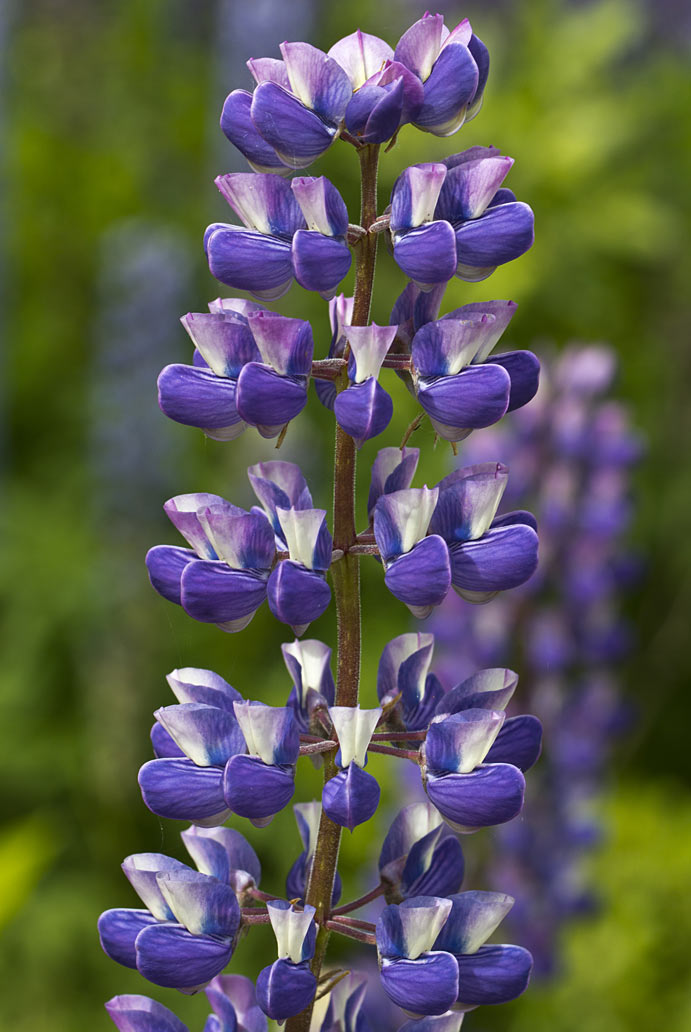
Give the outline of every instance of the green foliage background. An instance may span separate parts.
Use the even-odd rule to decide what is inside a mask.
[[[170,701],[162,674],[179,665],[216,668],[243,692],[279,702],[290,688],[277,649],[287,635],[263,610],[244,634],[230,637],[193,622],[151,592],[141,559],[149,544],[175,539],[161,513],[135,503],[123,523],[97,505],[89,452],[93,428],[89,404],[100,258],[108,228],[133,217],[176,231],[190,255],[195,277],[167,317],[171,362],[187,354],[179,316],[220,293],[204,264],[199,238],[206,223],[227,216],[211,180],[234,160],[215,125],[222,98],[238,81],[219,86],[214,68],[214,4],[187,0],[25,0],[6,4],[9,24],[2,161],[5,262],[0,322],[5,340],[0,521],[0,781],[4,801],[0,837],[0,955],[7,989],[0,995],[0,1026],[20,1032],[78,1032],[109,1027],[101,1002],[117,992],[148,992],[141,978],[109,962],[98,949],[94,919],[109,905],[136,905],[117,864],[130,852],[159,849],[181,856],[176,827],[148,814],[137,791],[136,769],[150,755],[147,738],[153,709]],[[446,308],[477,299],[512,296],[521,306],[511,328],[512,344],[539,348],[573,339],[610,341],[621,357],[620,391],[650,447],[638,479],[635,542],[647,558],[647,577],[626,604],[636,633],[635,653],[623,676],[625,692],[638,706],[639,720],[620,750],[616,778],[602,792],[608,836],[592,867],[604,902],[601,916],[568,931],[563,972],[555,984],[535,988],[513,1006],[468,1017],[466,1027],[597,1032],[666,1027],[669,1032],[690,1028],[691,1005],[685,961],[691,949],[688,873],[691,857],[691,802],[685,729],[688,718],[691,470],[684,458],[689,439],[689,206],[691,107],[688,50],[674,4],[645,6],[623,0],[476,2],[462,8],[491,49],[492,71],[482,114],[451,140],[440,141],[407,128],[383,163],[381,203],[402,166],[490,142],[516,158],[510,184],[537,212],[535,250],[479,285],[451,284]],[[174,424],[166,424],[176,466],[170,493],[207,489],[248,504],[244,467],[273,452],[250,433],[234,445],[220,446]],[[376,663],[384,642],[407,627],[406,610],[383,591],[379,570],[365,568],[363,699],[373,703]],[[320,5],[316,42],[325,46],[357,26],[393,39],[423,10],[402,2],[373,5],[358,0],[328,11]],[[320,505],[330,498],[330,422],[315,401],[290,431],[283,454],[302,462]],[[264,864],[266,885],[277,890],[299,846],[290,815],[282,814],[269,831],[250,833]],[[369,824],[345,840],[342,868],[347,892],[366,887],[366,864],[377,856],[377,831]],[[353,216],[357,209],[357,162],[348,147],[337,145],[318,166],[341,186]],[[329,345],[325,304],[294,287],[281,308],[311,319],[320,355]],[[383,323],[404,279],[385,254],[380,255],[374,318]],[[254,975],[272,946],[264,928],[240,947],[233,969]],[[448,469],[449,455],[420,430],[421,478],[432,484]],[[203,1023],[204,1001],[156,993],[196,1029]],[[394,443],[413,414],[412,402],[395,382],[396,418],[385,443]],[[333,641],[333,616],[328,613],[309,633]],[[298,787],[303,799],[318,791],[318,778],[309,770]],[[363,470],[381,441],[363,449]],[[386,791],[388,767],[378,764]]]

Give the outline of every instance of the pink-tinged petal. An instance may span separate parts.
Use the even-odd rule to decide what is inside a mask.
[[[458,957],[459,971],[459,989],[458,1000],[461,1005],[470,1006],[505,1003],[516,998],[527,988],[533,964],[533,959],[530,953],[522,947],[510,945],[491,945],[482,947],[476,953]]]
[[[350,830],[370,819],[376,811],[380,797],[380,788],[377,780],[355,763],[351,762],[346,770],[341,770],[335,777],[331,778],[325,783],[322,796],[322,805],[324,812],[335,823]]]
[[[314,346],[310,323],[305,320],[287,317],[266,311],[259,311],[248,316],[248,323],[261,355],[261,360],[282,375],[310,375]]]
[[[456,1001],[458,990],[458,963],[451,954],[443,952],[429,952],[416,959],[382,960],[381,972],[382,986],[391,1000],[409,1013],[420,1015],[435,1015],[445,1013]]]
[[[236,289],[246,290],[258,297],[268,296],[279,297],[289,289],[293,277],[289,242],[267,235],[230,226],[214,230],[207,241],[209,268],[212,274],[223,283]]]
[[[211,935],[234,939],[240,924],[240,908],[233,889],[215,878],[188,868],[184,870],[161,872],[157,878],[159,888],[177,922],[183,925],[192,935]]]
[[[518,674],[506,668],[491,668],[477,672],[446,693],[436,708],[436,714],[448,714],[460,712],[467,709],[479,709],[483,708],[497,711],[504,710],[513,695],[518,684]]]
[[[353,90],[358,90],[366,81],[383,67],[385,63],[393,59],[393,50],[385,41],[373,35],[358,30],[336,42],[328,52],[328,56],[334,60],[344,69],[350,80]]]
[[[436,217],[455,222],[461,219],[476,219],[486,210],[514,163],[513,158],[502,156],[492,156],[464,162],[450,169],[443,184],[436,210]]]
[[[379,450],[372,466],[370,489],[368,499],[368,517],[372,520],[377,499],[382,495],[409,488],[415,474],[419,460],[419,449],[406,447],[402,449],[394,447]]]
[[[104,1005],[109,1016],[120,1032],[188,1032],[188,1028],[167,1008],[161,1004],[147,997],[139,995],[128,994],[114,997]]]
[[[507,720],[488,753],[486,759],[487,763],[509,763],[519,768],[524,773],[532,767],[540,757],[542,745],[542,725],[537,717],[530,715],[521,715]]]
[[[270,571],[275,555],[275,543],[273,530],[266,516],[262,513],[228,514],[223,508],[212,505],[199,511],[199,518],[219,558],[234,569],[247,569],[255,571]]]
[[[295,231],[304,225],[302,214],[295,200],[289,183],[279,175],[250,173],[232,173],[216,177],[215,183],[222,195],[239,217],[246,228],[264,234],[289,239]]]
[[[510,396],[511,380],[506,370],[499,365],[487,364],[481,366],[470,366],[454,376],[442,376],[430,381],[420,380],[418,384],[418,400],[435,424],[453,428],[474,429],[486,427],[496,423],[507,411]]]
[[[378,73],[371,78],[370,83],[377,86],[383,86],[390,85],[402,80],[403,90],[403,107],[401,117],[401,124],[405,124],[414,120],[424,101],[424,87],[417,75],[400,62],[393,61],[388,64]]]
[[[247,362],[259,360],[259,352],[244,315],[230,312],[226,313],[189,313],[181,318],[182,323],[206,365],[219,377],[236,378],[242,368]]]
[[[455,542],[450,545],[452,576],[454,586],[467,592],[492,592],[516,587],[530,578],[537,568],[538,552],[538,536],[531,527],[523,525],[492,528],[478,541]]]
[[[243,419],[249,424],[258,428],[263,436],[270,437],[277,436],[283,426],[298,415],[307,404],[307,384],[304,377],[293,377],[281,375],[270,366],[258,363],[249,363],[243,370],[238,380],[237,403]]]
[[[453,319],[442,319],[436,322],[428,322],[417,331],[413,339],[411,351],[412,360],[418,374],[426,378],[457,374],[474,359],[480,346],[484,343],[487,333],[487,324],[493,322],[494,318],[490,313],[466,313],[465,318]]]
[[[296,177],[291,180],[291,188],[302,211],[308,230],[315,231],[328,236],[345,236],[348,228],[348,212],[342,197],[334,185],[325,176],[319,177]]]
[[[229,813],[224,800],[222,788],[223,770],[215,767],[200,768],[187,759],[166,758],[149,761],[140,768],[138,779],[144,802],[152,812],[162,817],[210,826],[224,823]]]
[[[508,467],[495,461],[461,468],[450,474],[440,482],[438,502],[430,522],[430,532],[442,535],[449,543],[479,538],[489,530],[508,482]]]
[[[112,959],[126,967],[136,968],[135,940],[142,929],[158,923],[156,918],[147,910],[141,910],[122,908],[117,908],[105,911],[98,919],[98,930],[102,949]]]
[[[432,15],[427,13],[407,30],[400,39],[395,49],[394,60],[402,62],[418,76],[423,82],[428,78],[437,59],[446,35],[443,16],[439,14]]]
[[[503,893],[476,890],[460,893],[451,897],[452,909],[434,945],[436,949],[447,951],[453,954],[458,958],[460,954],[474,954],[486,941],[510,911],[515,901],[512,897]]]
[[[232,755],[245,750],[245,745],[242,733],[232,713],[213,706],[196,703],[188,703],[159,708],[155,713],[155,717],[168,732],[186,756],[199,767],[223,766]]]
[[[317,988],[317,980],[306,961],[296,965],[285,959],[279,959],[261,971],[257,979],[257,1000],[264,1013],[274,1020],[282,1022],[304,1010],[313,999]]]
[[[478,326],[477,339],[478,349],[473,362],[478,363],[484,362],[497,343],[509,324],[517,308],[516,302],[511,301],[495,300],[486,302],[477,302],[466,305],[454,310],[441,318],[441,322],[449,320],[461,320],[478,315],[487,315],[493,317],[482,323],[482,333]]]
[[[323,575],[307,569],[302,565],[291,560],[285,560],[278,564],[270,576],[268,586],[268,600],[271,611],[276,618],[294,628],[299,637],[311,622],[323,614],[328,607],[331,597],[331,590]]]
[[[335,127],[342,122],[347,104],[352,95],[352,86],[346,72],[336,61],[312,45],[302,42],[284,42],[280,48],[285,63],[292,93],[308,108],[314,111],[326,122]]]
[[[424,85],[424,102],[415,117],[415,126],[441,137],[446,137],[454,134],[464,122],[468,104],[476,94],[479,77],[478,68],[469,50],[461,44],[451,44],[443,49]]]
[[[236,385],[233,380],[222,378],[209,371],[182,364],[167,365],[158,376],[158,402],[162,412],[176,422],[193,427],[214,429],[234,427],[243,424],[235,403]]]
[[[225,136],[238,149],[257,172],[285,174],[289,171],[271,146],[263,140],[252,120],[250,114],[252,95],[244,90],[235,90],[227,97],[223,107],[220,122],[221,128]]]
[[[535,397],[539,386],[540,364],[536,356],[530,351],[517,351],[494,356],[492,360],[493,364],[503,367],[509,375],[511,380],[511,386],[508,411],[512,411],[525,405]]]
[[[248,978],[238,975],[220,975],[213,979],[205,991],[208,1000],[215,1013],[231,1028],[235,1028],[235,1021],[239,1032],[267,1032],[267,1020],[257,1004],[254,983]],[[228,1032],[225,1028],[219,1032]]]
[[[164,598],[176,604],[181,605],[181,579],[184,569],[190,564],[198,560],[196,554],[193,550],[172,546],[155,546],[146,553],[146,564],[150,581],[154,589]]]
[[[534,241],[534,216],[529,206],[521,202],[509,202],[489,209],[479,218],[466,222],[456,230],[456,237],[458,261],[461,266],[480,269],[492,267],[514,260],[529,250]]]
[[[335,127],[329,126],[316,114],[304,106],[301,101],[281,87],[270,82],[264,82],[257,87],[252,100],[251,117],[261,136],[275,151],[280,159],[290,168],[296,169],[305,168],[324,153],[331,146],[337,135]]]
[[[223,562],[201,560],[186,567],[181,580],[181,603],[187,614],[202,622],[224,624],[252,615],[266,598],[266,576],[247,570],[232,570]]]
[[[400,236],[394,243],[394,259],[404,273],[417,283],[424,286],[448,282],[457,270],[457,248],[454,232],[449,222],[440,221],[429,223]]]
[[[467,774],[450,773],[439,776],[429,774],[425,786],[430,800],[454,829],[461,832],[471,832],[483,827],[495,826],[513,819],[522,810],[525,787],[525,779],[519,769],[509,764],[486,764]]]
[[[287,509],[291,508],[298,509],[312,508],[312,498],[305,478],[298,464],[276,460],[251,465],[247,471],[249,480],[253,491],[263,507],[277,534],[282,534],[276,513],[277,508]]]
[[[285,63],[281,60],[273,58],[252,58],[247,61],[246,64],[257,84],[264,82],[272,82],[282,87],[286,90],[290,90],[290,83],[287,70]]]
[[[415,610],[438,605],[445,599],[451,584],[451,572],[448,549],[445,540],[435,535],[423,539],[409,552],[401,556],[388,566],[385,576],[385,582],[389,590],[400,600]]]
[[[466,17],[453,29],[445,37],[442,44],[442,50],[448,45],[455,43],[459,43],[468,46],[472,37],[472,29],[469,21]]]
[[[187,494],[175,496],[164,503],[164,511],[171,522],[192,547],[200,558],[215,559],[217,555],[199,519],[199,511],[210,506],[222,509],[229,515],[243,515],[245,511],[217,495],[205,492],[195,492]]]
[[[292,243],[292,259],[294,274],[297,281],[304,289],[318,292],[326,297],[331,297],[335,292],[338,285],[350,269],[352,258],[350,251],[343,239],[323,235],[317,231],[300,230],[294,235]]]
[[[392,233],[397,234],[423,225],[433,219],[436,206],[447,172],[446,166],[442,163],[428,163],[409,167],[398,177],[392,191],[391,202],[391,218],[390,225]]]
[[[334,405],[334,413],[339,426],[355,440],[356,445],[359,449],[364,442],[382,433],[389,424],[393,414],[393,402],[389,394],[382,388],[374,377],[369,377],[365,382],[354,384],[337,395]]]
[[[295,792],[293,768],[265,764],[258,757],[238,755],[228,761],[223,776],[223,790],[226,803],[231,810],[240,816],[252,819],[263,819],[274,816],[289,803]]]
[[[201,988],[225,968],[233,953],[233,945],[226,939],[208,936],[193,935],[180,925],[161,924],[142,930],[136,940],[137,968],[142,975],[154,984],[168,988],[175,988],[190,992]]]

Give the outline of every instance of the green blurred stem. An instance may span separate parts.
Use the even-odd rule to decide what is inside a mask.
[[[356,541],[355,506],[356,449],[353,439],[337,426],[334,465],[334,550],[341,549],[345,555],[331,566],[337,621],[337,655],[336,706],[356,706],[358,702],[361,643],[361,624],[359,559],[348,551]],[[320,924],[312,966],[313,973],[319,978],[330,933],[327,925],[340,845],[341,829],[322,812],[314,858],[305,903],[316,907],[315,920]],[[355,247],[356,263],[352,325],[367,325],[371,306],[377,244],[377,234],[368,232]],[[379,145],[368,145],[359,149],[361,172],[361,201],[360,224],[369,230],[377,215],[377,177]],[[285,1032],[308,1032],[313,1008],[312,1004],[302,1012],[287,1021]],[[332,757],[327,752],[324,765],[324,782],[339,773]],[[338,390],[346,389],[348,382],[345,366],[337,382]]]

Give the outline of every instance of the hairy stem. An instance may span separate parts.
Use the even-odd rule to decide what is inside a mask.
[[[337,658],[336,705],[357,706],[360,674],[361,628],[359,559],[348,551],[356,541],[355,518],[355,493],[356,451],[353,439],[337,426],[334,465],[334,550],[343,550],[343,557],[332,564],[331,570],[337,617]],[[321,924],[311,967],[315,975],[320,976],[329,936],[328,918],[340,844],[341,828],[321,813],[317,842],[305,901],[316,908],[315,920]],[[371,306],[377,243],[377,235],[368,232],[355,247],[356,259],[353,325],[367,325]],[[360,224],[368,230],[377,217],[377,175],[379,146],[369,145],[359,149],[361,172],[361,199]],[[311,1003],[304,1011],[286,1022],[286,1032],[308,1032],[313,1007]],[[326,781],[338,773],[333,757],[326,753],[323,776]],[[345,366],[336,382],[339,390],[348,387]]]

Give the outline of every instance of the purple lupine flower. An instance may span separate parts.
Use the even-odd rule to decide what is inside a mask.
[[[328,309],[332,336],[327,358],[342,358],[347,341],[345,333],[345,328],[350,325],[353,313],[354,298],[339,294],[330,299]],[[334,381],[315,379],[315,389],[320,401],[326,408],[333,410],[334,404],[337,394],[337,389]]]
[[[301,42],[284,42],[280,48],[283,60],[269,58],[251,59],[247,64],[258,85],[252,95],[243,90],[235,90],[226,99],[221,117],[221,126],[226,136],[245,156],[255,169],[283,172],[306,167],[323,154],[340,134],[347,105],[352,95],[352,87],[346,73],[336,61],[311,45]]]
[[[501,156],[495,148],[475,147],[437,163],[411,166],[399,176],[392,191],[390,225],[395,261],[410,279],[422,287],[445,283],[454,276],[473,282],[487,278],[497,266],[516,259],[531,247],[534,239],[532,210],[500,185],[514,162],[511,158]]]
[[[444,693],[437,676],[429,672],[434,646],[434,635],[416,632],[399,635],[386,645],[380,658],[377,676],[377,691],[380,703],[384,706],[394,706],[389,712],[389,720],[393,726],[412,731],[423,729],[427,727]],[[400,694],[400,699],[394,704],[394,700]]]
[[[483,945],[514,904],[513,898],[502,893],[479,891],[469,891],[450,897],[451,910],[434,944],[436,950],[447,951],[454,956],[458,964],[458,998],[455,1005],[461,1009],[470,1009],[479,1005],[504,1003],[516,998],[527,988],[533,962],[530,953],[522,947],[511,945]]]
[[[296,721],[301,731],[308,732],[315,709],[325,710],[334,704],[335,688],[330,662],[332,649],[314,638],[301,641],[297,640],[281,645],[284,662],[294,682],[287,704],[293,708]]]
[[[291,867],[286,878],[286,891],[288,898],[303,903],[306,893],[317,843],[319,826],[322,810],[321,804],[316,801],[306,803],[294,804],[293,808],[300,837],[303,844],[303,850]],[[340,876],[336,870],[332,894],[331,905],[335,906],[340,898],[342,890],[342,884]]]
[[[380,496],[410,487],[418,465],[420,452],[418,448],[409,448],[387,447],[379,450],[371,469],[371,476],[368,500],[368,518],[372,522],[376,505]]]
[[[361,972],[351,971],[339,980],[329,994],[329,1001],[321,1023],[315,1028],[313,1032],[369,1032],[369,1025],[362,1009],[368,985],[367,975]]]
[[[299,753],[299,733],[292,709],[268,706],[255,702],[235,702],[234,706],[235,714],[247,744],[247,755],[238,753],[230,758],[223,771],[223,790],[226,803],[232,811],[260,826],[267,824],[273,816],[287,805],[294,793],[295,764]]]
[[[241,918],[239,904],[232,888],[218,879],[195,871],[180,862],[161,854],[139,854],[126,858],[122,869],[148,909],[144,910],[120,909],[110,910],[101,915],[98,925],[102,947],[108,956],[127,967],[135,968],[147,979],[158,985],[190,992],[199,989],[223,970],[233,953]]]
[[[255,851],[240,832],[226,827],[217,827],[207,828],[194,825],[181,833],[181,838],[188,852],[201,873],[216,877],[221,881],[229,883],[241,904],[251,900],[251,891],[259,886],[261,878],[261,866]]]
[[[430,724],[423,749],[422,775],[424,787],[431,801],[454,830],[466,833],[511,820],[519,813],[523,805],[525,778],[518,767],[506,762],[487,762],[489,752],[504,722],[505,713],[491,709],[469,708],[456,713],[438,715]]]
[[[274,532],[264,514],[247,512],[216,495],[198,493],[178,496],[165,503],[163,510],[192,548],[165,545],[155,546],[147,552],[146,563],[152,586],[164,598],[181,606],[190,616],[202,622],[213,623],[229,633],[244,629],[266,597],[270,571],[275,557]]]
[[[189,313],[180,320],[195,345],[194,365],[176,364],[166,366],[158,377],[158,399],[161,410],[170,418],[182,424],[200,428],[212,439],[223,441],[233,440],[243,432],[247,425],[237,410],[237,379],[245,363],[262,360],[246,317],[252,311],[261,310],[259,305],[237,299],[228,299],[222,310],[205,313]]]
[[[179,1020],[168,1008],[146,996],[134,994],[127,994],[114,997],[104,1004],[109,1016],[120,1032],[189,1032],[188,1027]]]
[[[273,528],[278,548],[287,550],[288,546],[277,513],[278,509],[294,509],[299,510],[312,508],[312,498],[309,488],[298,464],[276,460],[251,465],[247,471],[251,486]]]
[[[464,860],[461,845],[436,808],[430,802],[417,802],[403,807],[392,823],[383,843],[378,863],[387,903],[398,903],[407,898],[423,895],[447,896],[459,891],[464,875]]]
[[[457,1001],[459,988],[459,967],[455,956],[447,951],[435,949],[436,940],[453,907],[451,899],[429,896],[419,896],[404,900],[401,904],[390,904],[383,911],[376,924],[376,940],[383,988],[393,1002],[413,1015],[428,1015],[443,1014]]]
[[[497,517],[496,512],[507,482],[508,469],[500,463],[485,463],[457,470],[437,484],[438,500],[429,524],[430,533],[441,537],[448,546],[453,587],[466,601],[485,602],[498,591],[518,586],[523,583],[534,573],[537,566],[538,540],[534,518],[528,513],[521,511]]]
[[[373,733],[382,714],[381,708],[363,710],[358,706],[354,707],[334,706],[329,708],[329,713],[338,737],[339,747],[335,760],[337,766],[341,768],[339,773],[325,782],[322,797],[323,810],[333,822],[352,831],[354,827],[369,820],[377,809],[380,797],[380,788],[375,778],[364,770],[367,760],[367,751]]]
[[[445,540],[436,531],[426,537],[436,506],[439,493],[437,488],[431,489],[424,487],[420,489],[405,489],[382,495],[377,501],[374,511],[374,534],[385,568],[385,582],[391,593],[404,602],[415,616],[423,619],[446,597],[451,583],[451,568],[448,548]]]
[[[267,1020],[257,1003],[255,988],[250,979],[240,975],[219,975],[214,978],[205,989],[205,993],[214,1012],[207,1020],[204,1032],[267,1032]]]
[[[348,214],[340,194],[326,178],[296,178],[289,183],[278,175],[254,173],[231,173],[216,179],[218,188],[245,226],[214,222],[205,232],[204,245],[211,273],[223,283],[236,289],[247,290],[260,300],[275,300],[287,292],[294,277],[303,288],[331,297],[351,266],[351,256],[346,241]]]
[[[271,611],[278,620],[291,626],[296,635],[300,636],[311,622],[319,617],[328,607],[331,597],[331,591],[326,579],[326,572],[330,566],[332,554],[332,537],[326,525],[326,511],[318,509],[289,509],[277,508],[277,518],[288,548],[289,557],[278,564],[272,572],[268,582],[268,600]]]
[[[334,404],[334,412],[338,423],[355,441],[358,448],[367,440],[378,435],[386,429],[393,414],[393,403],[391,397],[379,384],[377,379],[383,362],[396,335],[397,326],[379,326],[373,323],[368,326],[349,326],[343,331],[351,349],[352,358],[349,364],[350,386],[336,396]]]
[[[267,903],[267,908],[278,946],[278,959],[260,972],[256,982],[258,1003],[265,1014],[277,1021],[282,1021],[299,1013],[313,1000],[318,981],[309,968],[309,962],[314,953],[317,930],[314,920],[315,908],[308,905],[298,910],[294,905],[282,900],[275,900]]]

